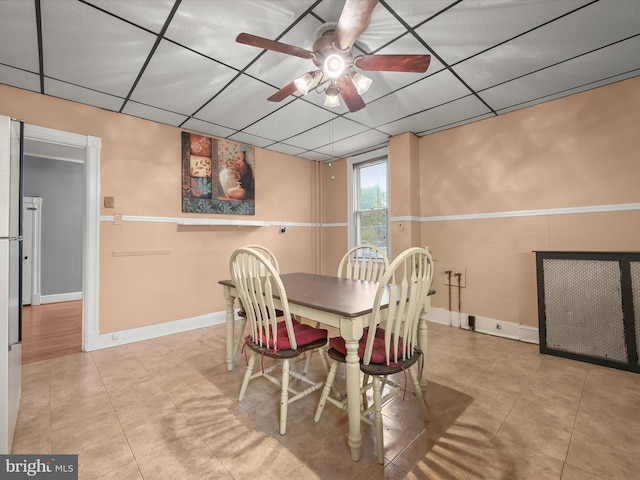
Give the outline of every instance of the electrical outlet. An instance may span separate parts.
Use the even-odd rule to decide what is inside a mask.
[[[122,214],[118,213],[114,213],[113,216],[113,224],[116,225],[121,225],[122,223]]]
[[[441,268],[441,273],[444,285],[450,285],[454,287],[461,286],[459,287],[466,288],[466,268],[458,266],[446,266]],[[451,272],[450,274],[446,272]]]
[[[285,234],[287,231],[287,226],[285,225],[281,225],[279,229],[279,231],[281,234]]]

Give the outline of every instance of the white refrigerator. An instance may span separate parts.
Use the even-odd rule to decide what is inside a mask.
[[[21,272],[22,268],[22,187],[23,123],[5,116],[0,116],[0,454],[10,454],[20,402],[21,384],[22,288]]]

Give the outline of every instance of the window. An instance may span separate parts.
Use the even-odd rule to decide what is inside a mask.
[[[350,191],[349,197],[351,201],[349,207],[351,215],[349,221],[349,242],[350,246],[366,243],[376,245],[389,254],[388,221],[388,185],[387,176],[388,164],[386,155],[367,160],[349,159],[349,171],[351,178],[349,183]]]

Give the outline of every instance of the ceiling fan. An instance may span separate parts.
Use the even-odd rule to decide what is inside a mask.
[[[326,23],[317,28],[313,51],[246,33],[241,33],[236,37],[236,42],[269,50],[312,60],[317,68],[291,82],[267,99],[278,102],[297,92],[304,95],[313,89],[326,94],[324,105],[330,107],[339,106],[338,94],[342,98],[351,113],[363,108],[365,104],[361,96],[373,82],[359,71],[383,71],[425,73],[430,63],[430,55],[398,54],[361,55],[354,57],[351,50],[358,37],[368,25],[373,10],[379,0],[347,0],[337,23]]]

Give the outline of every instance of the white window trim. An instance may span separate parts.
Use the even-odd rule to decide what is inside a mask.
[[[391,213],[389,190],[389,147],[379,149],[347,158],[347,197],[348,219],[347,225],[348,241],[348,248],[353,248],[356,244],[356,226],[354,208],[356,193],[354,187],[354,165],[379,159],[386,158],[387,163],[387,252],[390,259],[391,244],[390,211]]]

